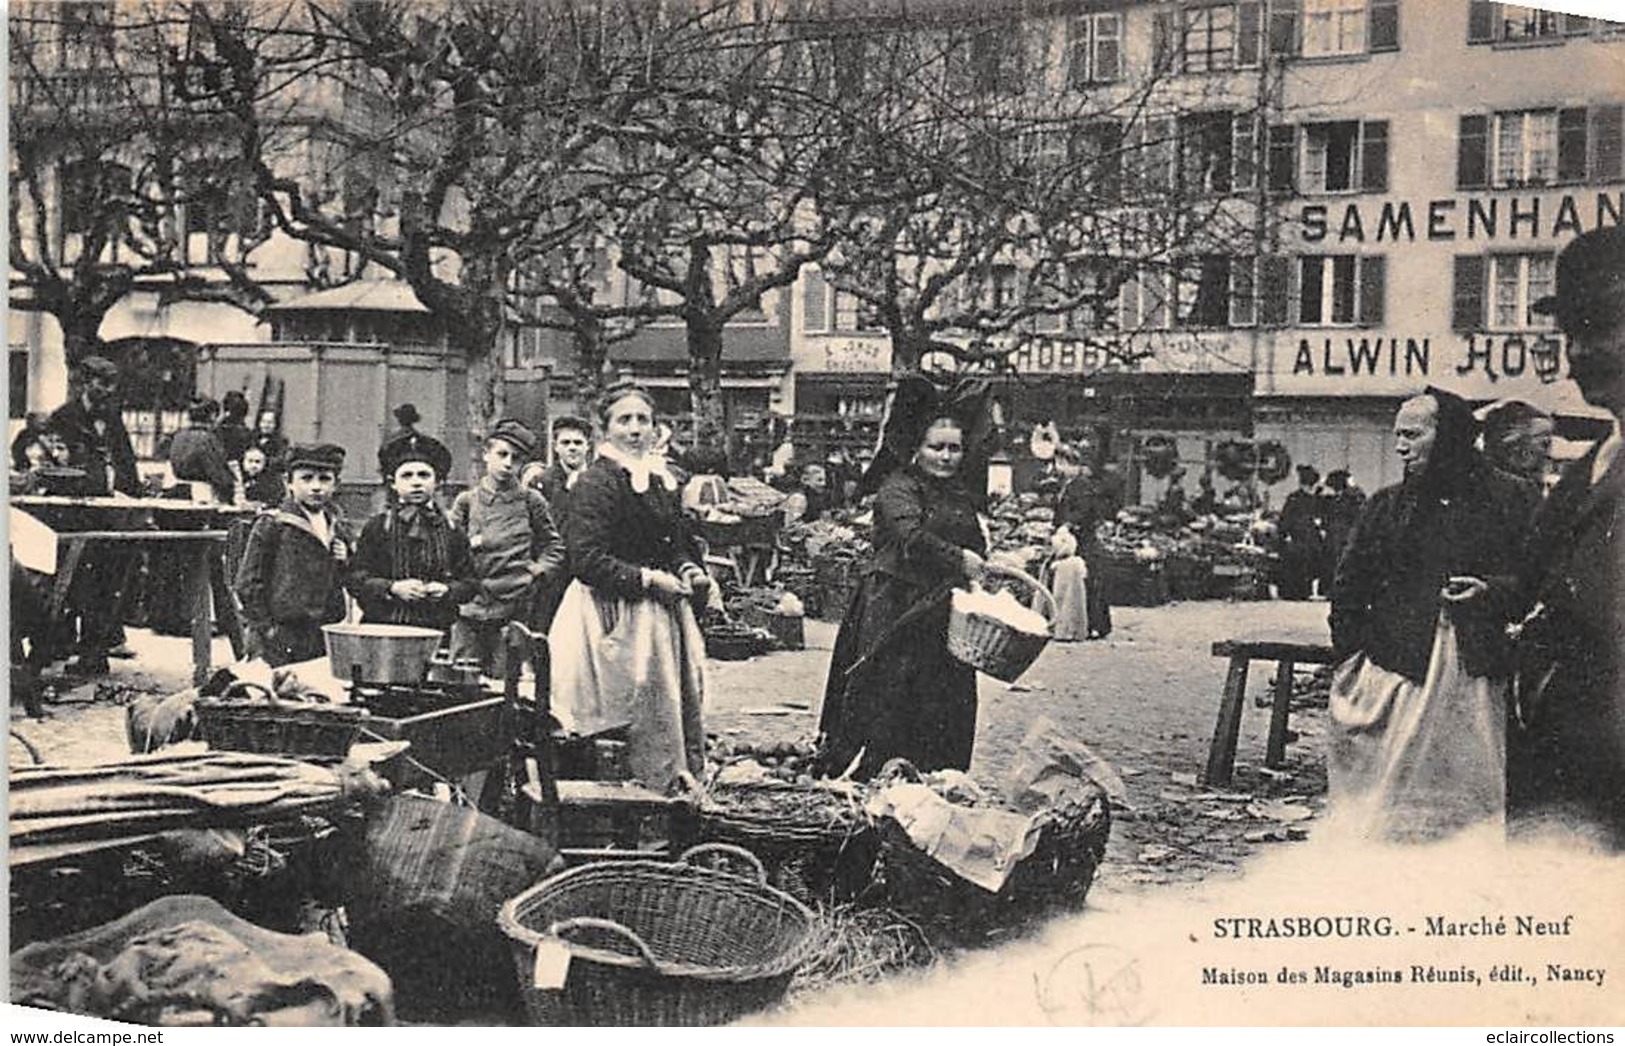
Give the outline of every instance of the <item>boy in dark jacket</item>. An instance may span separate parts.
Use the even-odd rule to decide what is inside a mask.
[[[276,510],[262,514],[252,527],[236,579],[236,590],[243,607],[250,655],[258,655],[274,667],[321,657],[326,650],[321,626],[344,618],[342,572],[350,557],[351,543],[347,525],[336,507],[330,504],[344,460],[344,449],[330,444],[296,445],[290,452],[287,469],[289,495]]]
[[[566,573],[565,548],[551,517],[547,500],[540,492],[520,484],[517,471],[534,450],[535,435],[519,421],[505,418],[493,427],[484,448],[485,474],[474,486],[458,495],[450,512],[451,524],[467,537],[476,569],[477,595],[463,606],[453,630],[453,655],[479,660],[488,676],[503,671],[501,631],[510,620],[528,620],[538,586]]]
[[[427,435],[412,433],[386,444],[379,452],[380,468],[391,489],[391,504],[367,523],[358,539],[346,585],[362,608],[362,621],[408,625],[449,631],[458,616],[458,608],[476,594],[475,569],[467,538],[452,526],[432,495],[449,470],[452,456],[445,446]]]

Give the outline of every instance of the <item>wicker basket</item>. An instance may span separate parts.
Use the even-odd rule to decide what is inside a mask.
[[[948,650],[957,659],[1003,682],[1013,682],[1033,663],[1049,641],[1049,636],[1022,632],[991,616],[962,610],[956,600],[950,611],[947,639]],[[1019,579],[1043,596],[1047,609],[1046,618],[1054,616],[1054,597],[1039,581],[1019,569],[989,562],[987,572]]]
[[[810,954],[812,913],[793,898],[767,885],[761,866],[749,852],[713,844],[693,848],[675,863],[620,861],[584,865],[548,879],[505,903],[497,919],[510,943],[528,1016],[537,1025],[596,1026],[705,1026],[725,1023],[779,1002],[796,970]],[[561,988],[535,988],[538,948],[564,945],[570,957]],[[701,851],[726,852],[754,864],[756,881],[691,863]]]
[[[738,546],[773,546],[780,524],[781,516],[777,513],[767,515],[741,518],[738,522],[719,522],[701,519],[694,522],[696,532],[706,543],[714,548]]]
[[[227,697],[198,700],[195,707],[200,733],[212,749],[303,758],[344,759],[369,715],[357,707]],[[241,693],[246,685],[240,684],[228,693]]]
[[[1084,903],[1110,834],[1110,803],[1104,792],[1095,786],[1085,798],[1045,812],[1034,852],[1020,862],[997,894],[964,880],[916,846],[902,826],[890,818],[882,818],[879,827],[882,875],[889,906],[916,919],[933,939],[944,944],[973,945],[1058,909],[1076,909]]]
[[[875,827],[860,805],[830,793],[788,785],[713,785],[699,805],[697,823],[699,841],[738,845],[757,855],[767,868],[770,882],[803,902],[852,900],[872,886],[880,842]],[[808,795],[827,797],[827,802],[808,802]]]

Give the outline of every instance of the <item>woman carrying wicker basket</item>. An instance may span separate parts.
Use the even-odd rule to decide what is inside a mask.
[[[599,411],[606,438],[595,461],[575,481],[565,521],[565,538],[573,580],[566,590],[550,630],[552,704],[578,726],[629,721],[628,762],[632,775],[651,789],[670,790],[685,772],[702,771],[705,741],[701,713],[704,685],[704,640],[691,603],[703,606],[712,587],[680,503],[677,480],[651,448],[655,433],[652,398],[638,386],[620,385],[609,390]]]
[[[857,761],[853,776],[867,779],[891,758],[905,757],[921,771],[968,768],[973,748],[977,708],[976,671],[950,655],[946,643],[951,589],[984,575],[986,544],[966,471],[967,439],[983,399],[974,396],[944,407],[931,396],[913,396],[907,411],[898,408],[906,390],[900,389],[887,422],[886,443],[894,452],[877,457],[875,466],[899,462],[880,482],[874,505],[874,551],[837,634],[821,715],[820,772],[839,776]]]

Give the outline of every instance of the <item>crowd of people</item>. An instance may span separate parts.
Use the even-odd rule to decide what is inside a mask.
[[[1383,838],[1434,838],[1506,816],[1521,826],[1555,811],[1611,846],[1625,846],[1625,696],[1621,671],[1620,526],[1625,494],[1618,419],[1625,415],[1625,228],[1583,234],[1559,256],[1556,295],[1542,302],[1566,333],[1570,373],[1586,400],[1614,416],[1614,427],[1549,490],[1542,483],[1552,419],[1514,404],[1477,418],[1462,399],[1433,387],[1402,405],[1393,428],[1404,479],[1366,499],[1345,473],[1303,468],[1280,513],[1286,597],[1328,594],[1335,667],[1329,769],[1334,802]],[[651,787],[668,789],[703,767],[704,642],[698,615],[719,603],[650,394],[627,383],[604,395],[595,421],[560,417],[551,425],[551,463],[541,463],[537,435],[520,420],[502,419],[484,436],[481,477],[443,510],[436,494],[451,470],[451,455],[406,404],[377,458],[387,504],[358,528],[333,503],[347,455],[334,444],[287,444],[263,415],[249,428],[246,399],[228,394],[223,411],[201,400],[168,449],[174,475],[223,501],[262,501],[233,583],[252,654],[279,666],[322,655],[322,626],[345,618],[352,600],[363,621],[441,629],[455,653],[494,674],[504,662],[503,626],[516,621],[550,636],[553,708],[574,724],[630,723],[629,771]],[[983,581],[990,559],[982,523],[990,442],[986,380],[968,380],[946,392],[915,376],[899,380],[877,452],[859,475],[834,461],[801,466],[787,483],[795,515],[813,520],[849,499],[873,498],[873,550],[836,637],[820,718],[822,771],[866,777],[899,756],[925,771],[968,768],[975,742],[976,674],[946,649],[950,591]],[[39,490],[76,473],[79,493],[140,492],[134,457],[113,396],[117,369],[94,357],[79,366],[71,400],[12,447],[21,490]],[[1056,639],[1087,639],[1111,632],[1109,594],[1100,583],[1098,526],[1121,508],[1122,488],[1074,447],[1057,447],[1052,583],[1057,590]],[[81,569],[78,640],[104,672],[106,652],[122,641],[116,616],[119,557],[90,557]]]

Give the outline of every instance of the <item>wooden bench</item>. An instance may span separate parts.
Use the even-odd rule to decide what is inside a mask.
[[[1214,656],[1229,658],[1229,666],[1204,776],[1204,783],[1211,787],[1228,786],[1232,777],[1250,663],[1255,660],[1277,662],[1278,670],[1274,688],[1265,764],[1274,769],[1284,762],[1292,687],[1293,668],[1297,664],[1333,664],[1336,659],[1330,646],[1322,643],[1272,639],[1245,638],[1214,642],[1211,651]]]

